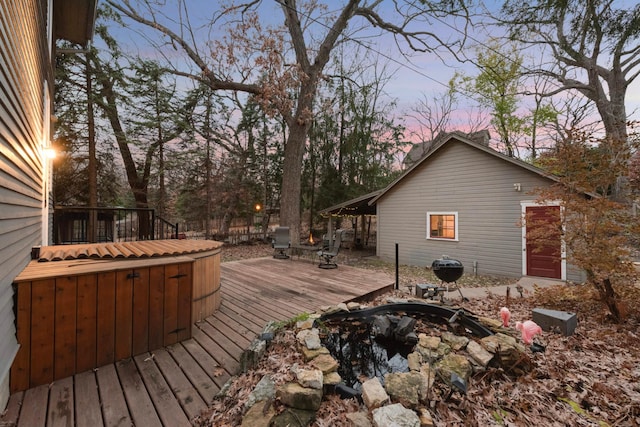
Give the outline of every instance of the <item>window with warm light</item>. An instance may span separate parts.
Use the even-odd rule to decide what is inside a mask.
[[[427,239],[449,240],[458,241],[458,217],[457,212],[427,212]]]

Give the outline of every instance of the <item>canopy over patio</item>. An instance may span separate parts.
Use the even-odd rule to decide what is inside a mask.
[[[375,191],[324,209],[319,212],[320,215],[328,217],[337,216],[351,216],[372,215],[376,215],[376,204],[369,205],[370,201],[380,194],[382,190]]]
[[[368,234],[366,227],[366,222],[364,218],[367,215],[371,216],[376,215],[376,207],[375,203],[370,205],[370,202],[380,194],[383,190],[379,190],[354,198],[327,208],[320,211],[319,214],[328,218],[327,235],[332,241],[334,227],[333,220],[334,217],[361,217],[360,224],[360,229],[361,242],[368,241],[363,237]],[[353,240],[354,245],[357,240],[357,233],[354,233]]]

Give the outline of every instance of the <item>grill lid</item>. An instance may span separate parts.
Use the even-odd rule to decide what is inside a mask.
[[[435,275],[441,280],[445,282],[454,282],[458,280],[463,274],[464,270],[463,264],[458,260],[444,256],[440,259],[435,259],[432,264],[432,269]]]

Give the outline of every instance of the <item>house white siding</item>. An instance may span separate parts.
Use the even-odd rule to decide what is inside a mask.
[[[381,258],[391,261],[395,259],[395,243],[398,243],[399,264],[430,266],[433,261],[445,255],[459,260],[463,263],[466,273],[472,273],[475,264],[477,274],[522,277],[523,242],[522,229],[519,225],[522,201],[533,201],[537,197],[532,192],[537,188],[550,185],[551,181],[540,175],[462,142],[451,140],[412,170],[377,200],[377,253]],[[427,239],[426,212],[456,212],[458,221],[458,236],[454,242],[443,239]],[[575,271],[570,271],[570,280],[580,280]]]
[[[50,50],[47,41],[47,3],[39,0],[14,0],[0,2],[0,266],[0,368],[0,408],[4,408],[8,394],[9,370],[18,347],[15,335],[12,281],[30,260],[31,248],[42,243],[43,177],[42,144],[49,140],[48,130],[43,112],[49,110],[44,108],[45,92],[52,88],[43,82],[52,82]]]

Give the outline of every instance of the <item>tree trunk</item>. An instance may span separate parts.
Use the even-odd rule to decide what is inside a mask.
[[[223,234],[228,234],[230,230],[230,226],[232,219],[233,215],[227,209],[224,214],[223,216],[221,225],[220,230],[220,234],[225,235]]]
[[[606,306],[615,322],[618,323],[622,321],[622,314],[618,303],[617,296],[610,279],[608,278],[598,280],[592,272],[587,271],[588,282],[593,283],[597,290],[599,295],[600,301]]]
[[[95,126],[95,121],[93,103],[92,74],[89,53],[87,53],[85,70],[86,76],[87,106],[87,120],[88,154],[88,171],[89,199],[88,203],[89,207],[94,208],[98,206],[97,197],[97,168],[96,149]],[[91,244],[97,242],[97,211],[93,210],[89,211],[88,232],[88,240]]]
[[[101,94],[105,99],[107,104],[103,106],[104,112],[112,127],[124,164],[128,182],[132,191],[137,208],[148,208],[147,187],[149,179],[145,176],[140,177],[138,173],[137,167],[129,147],[125,131],[120,120],[117,105],[117,98],[113,87],[113,83],[108,77],[104,75],[104,70],[99,70],[95,66],[97,73],[98,79],[103,86]],[[147,164],[143,170],[147,171],[149,167]],[[152,151],[147,153],[147,157],[149,158]]]
[[[597,91],[593,91],[600,96],[591,98],[594,102],[601,117],[608,138],[620,141],[626,141],[628,135],[627,132],[625,98],[627,83],[622,75],[614,70],[607,77],[607,84],[609,91],[609,99],[603,94],[604,90],[598,80],[599,76],[597,75],[590,79],[591,84],[598,82]]]
[[[600,294],[601,301],[605,303],[611,314],[615,322],[618,323],[622,321],[622,318],[616,295],[611,282],[609,278],[608,278],[601,281],[601,283],[598,287]]]
[[[280,215],[280,224],[290,228],[290,236],[292,244],[298,244],[300,240],[300,232],[301,214],[300,210],[301,194],[301,180],[303,160],[308,125],[300,124],[296,123],[290,130],[288,138],[286,143],[283,167],[282,188]]]

